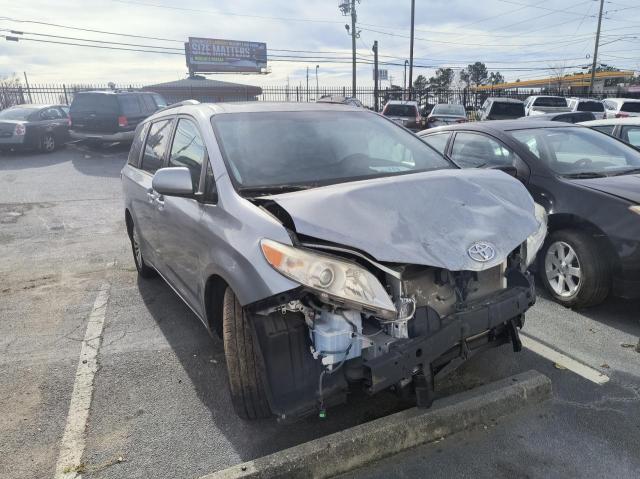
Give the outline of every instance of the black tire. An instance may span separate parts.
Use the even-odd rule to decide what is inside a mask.
[[[576,308],[583,308],[599,304],[608,296],[611,286],[611,274],[610,259],[603,249],[593,237],[587,233],[576,230],[565,229],[552,232],[548,237],[538,257],[538,272],[544,285],[555,301],[567,307]],[[575,275],[571,280],[576,286],[575,292],[570,293],[571,288],[567,286],[568,292],[558,293],[559,286],[556,280],[552,286],[550,277],[556,272],[555,266],[551,266],[552,258],[558,257],[553,253],[565,245],[569,247],[574,252],[578,262],[573,261],[569,265],[565,260],[559,262],[566,271],[570,266],[575,271],[576,265],[580,272],[579,281],[575,281]],[[548,265],[551,272],[546,271]],[[546,260],[549,254],[549,261]]]
[[[232,403],[237,415],[244,419],[254,419],[267,418],[272,416],[262,379],[262,374],[258,366],[260,359],[254,346],[251,328],[245,313],[232,290],[227,288],[224,295],[223,304],[223,337]]]
[[[40,138],[39,150],[44,153],[52,153],[57,147],[57,143],[55,137],[52,133],[44,133]]]
[[[147,279],[157,277],[157,271],[153,268],[146,264],[143,257],[142,252],[139,246],[138,234],[135,225],[131,224],[129,234],[135,266],[140,277]]]

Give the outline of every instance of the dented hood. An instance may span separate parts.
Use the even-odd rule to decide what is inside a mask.
[[[479,271],[499,264],[519,245],[538,229],[533,200],[521,183],[503,172],[488,170],[457,170],[452,169],[345,183],[269,197],[287,211],[291,217],[298,233],[362,250],[381,262],[407,263],[434,266],[454,271],[465,270]],[[488,242],[495,250],[495,256],[489,261],[479,262],[471,258],[468,249],[478,242]]]

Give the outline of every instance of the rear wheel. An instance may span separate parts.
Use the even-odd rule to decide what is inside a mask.
[[[40,142],[40,151],[45,153],[49,153],[53,152],[56,148],[56,141],[54,135],[50,133],[46,133],[41,136]]]
[[[251,328],[247,316],[232,290],[227,288],[224,295],[223,306],[223,337],[232,403],[237,414],[244,419],[257,419],[271,417],[272,414],[267,400],[261,372],[259,368],[259,357],[255,348]]]
[[[139,275],[143,278],[150,278],[155,277],[157,273],[154,268],[147,265],[144,260],[140,246],[140,241],[139,236],[137,230],[133,224],[131,226],[130,237],[132,249],[135,265]]]
[[[539,269],[544,285],[556,301],[568,307],[587,307],[601,303],[608,295],[611,283],[609,262],[607,257],[599,247],[595,239],[586,233],[574,230],[561,230],[551,233],[539,258]]]

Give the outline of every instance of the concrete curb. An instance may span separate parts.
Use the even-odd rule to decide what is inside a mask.
[[[247,462],[204,476],[199,479],[225,479],[248,478],[254,479],[289,478],[310,478],[321,479],[333,477],[382,458],[402,451],[511,414],[530,405],[541,403],[551,397],[551,380],[544,375],[533,370],[437,401],[431,409],[421,410],[414,408],[366,423],[260,458]]]

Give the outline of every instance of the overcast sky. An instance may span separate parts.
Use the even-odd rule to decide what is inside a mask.
[[[266,42],[270,55],[315,56],[311,53],[282,52],[286,50],[321,51],[322,62],[314,58],[269,62],[270,75],[219,75],[212,78],[262,85],[295,85],[305,81],[306,67],[310,66],[311,80],[315,85],[315,65],[319,65],[319,85],[350,85],[350,39],[344,26],[349,20],[340,13],[337,0],[47,0],[2,1],[0,12],[0,30],[23,30],[25,38],[63,42],[87,43],[87,39],[172,48],[177,53],[188,36],[193,36]],[[546,77],[551,67],[566,67],[567,71],[574,71],[591,62],[593,51],[599,0],[416,0],[415,65],[414,77],[419,74],[430,76],[439,65],[457,68],[478,60],[485,62],[491,71],[499,71],[509,80]],[[185,78],[185,56],[100,49],[29,41],[9,42],[0,37],[0,76],[28,73],[30,83],[127,82],[148,84]],[[357,45],[361,61],[371,61],[371,46],[377,38],[382,62],[398,64],[386,66],[395,84],[402,84],[404,59],[409,56],[410,0],[364,0],[357,5],[360,36]],[[638,0],[606,0],[601,43],[601,62],[627,69],[640,70],[640,5]],[[82,31],[14,20],[55,23],[66,26],[174,40],[154,40]],[[372,65],[362,64],[358,66],[358,82],[363,86],[372,84]],[[42,34],[81,39],[47,37]],[[122,44],[119,48],[142,48]],[[326,57],[335,58],[335,63],[327,62]]]

